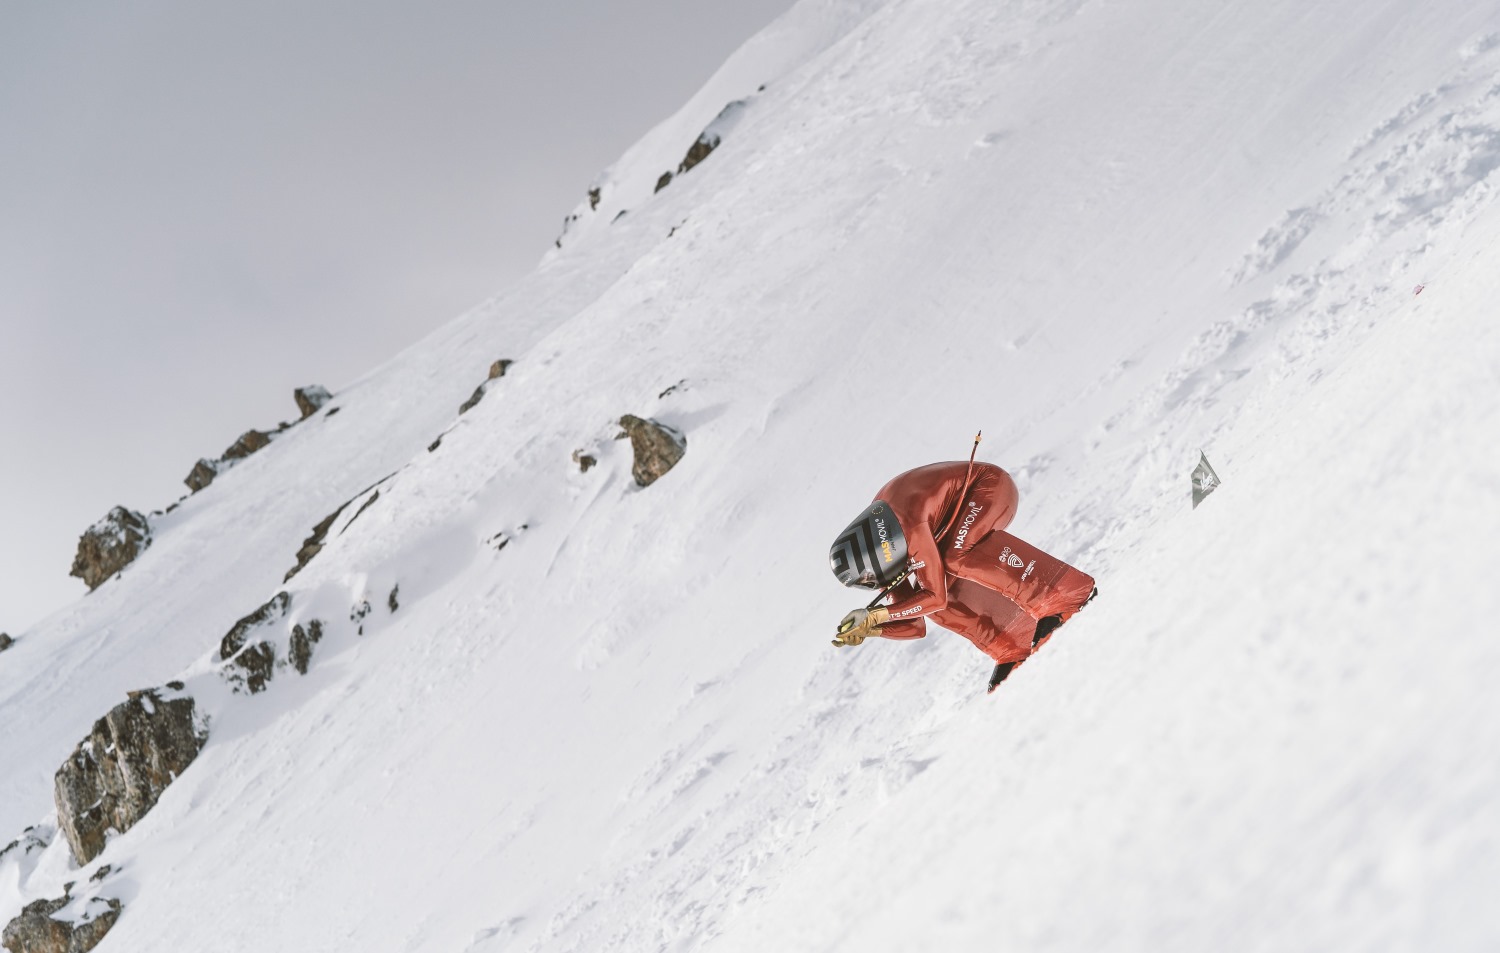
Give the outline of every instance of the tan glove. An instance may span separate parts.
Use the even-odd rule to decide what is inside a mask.
[[[839,647],[860,645],[867,637],[877,634],[877,627],[889,620],[889,610],[883,606],[874,609],[858,608],[847,614],[839,624],[837,636],[832,643]]]

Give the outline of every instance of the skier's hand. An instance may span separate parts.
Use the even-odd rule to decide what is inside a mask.
[[[877,627],[889,620],[889,611],[884,607],[878,607],[872,610],[861,607],[850,612],[841,621],[838,628],[838,636],[834,644],[842,646],[856,646],[862,643],[865,638],[875,634]]]

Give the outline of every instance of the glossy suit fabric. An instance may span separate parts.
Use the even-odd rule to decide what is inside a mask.
[[[894,592],[889,609],[892,618],[877,634],[890,639],[918,639],[926,634],[925,618],[966,638],[997,662],[1017,662],[1031,654],[1037,619],[1056,614],[1065,621],[1086,602],[1095,585],[1092,577],[1004,531],[1016,514],[1019,493],[1010,475],[993,464],[975,463],[965,492],[966,461],[922,466],[895,477],[875,497],[889,505],[907,539],[912,575]]]

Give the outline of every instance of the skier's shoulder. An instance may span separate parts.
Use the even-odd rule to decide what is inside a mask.
[[[970,464],[966,461],[945,461],[925,465],[908,470],[891,479],[877,496],[885,500],[898,495],[922,494],[944,486],[956,479],[962,481],[968,472]],[[974,463],[974,471],[979,472],[980,468],[994,468],[993,464]]]

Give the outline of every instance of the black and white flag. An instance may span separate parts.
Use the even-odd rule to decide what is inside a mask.
[[[1212,467],[1207,460],[1205,455],[1200,449],[1200,461],[1192,474],[1192,504],[1194,509],[1218,487],[1221,481]]]

